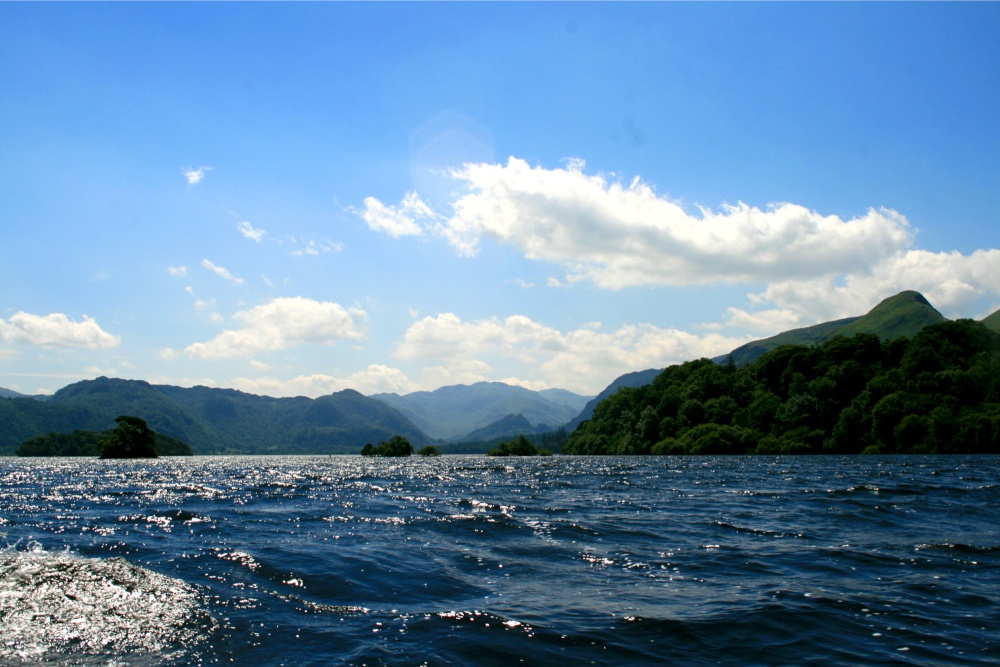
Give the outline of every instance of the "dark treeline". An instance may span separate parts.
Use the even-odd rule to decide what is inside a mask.
[[[28,457],[89,456],[101,456],[104,452],[104,445],[113,439],[118,429],[112,429],[101,431],[78,430],[68,433],[52,432],[29,439],[22,443],[16,452],[18,456]],[[165,456],[192,456],[192,450],[187,443],[159,433],[150,432],[154,455]]]
[[[884,342],[875,334],[838,337],[818,346],[785,345],[769,352],[754,363],[740,368],[703,359],[667,368],[649,385],[621,390],[598,405],[592,418],[571,434],[563,454],[719,454],[1000,453],[1000,334],[970,319],[927,326],[913,337]]]
[[[449,454],[481,454],[493,451],[505,451],[501,446],[506,445],[506,452],[510,450],[509,437],[499,437],[488,440],[444,444],[440,446],[442,453]],[[553,431],[531,434],[530,441],[539,451],[544,450],[548,452],[559,452],[565,445],[569,436],[566,430],[561,427]],[[519,434],[516,438],[528,437],[524,434]]]
[[[367,443],[361,450],[361,455],[368,457],[407,457],[412,455],[414,450],[412,445],[408,439],[400,435],[395,435],[387,441],[383,441],[378,445],[374,445]]]

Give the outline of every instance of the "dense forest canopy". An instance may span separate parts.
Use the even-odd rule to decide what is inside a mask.
[[[849,337],[838,336],[818,346],[786,345],[770,351],[754,363],[741,367],[700,359],[665,369],[650,385],[623,389],[598,404],[593,417],[576,428],[563,450],[563,454],[684,454],[803,453],[817,454],[892,453],[1000,453],[1000,335],[977,321],[959,320],[926,326],[913,337],[884,341],[877,335],[864,333]]]

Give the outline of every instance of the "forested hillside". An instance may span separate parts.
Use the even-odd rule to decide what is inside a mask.
[[[914,337],[883,341],[878,335],[864,333],[849,337],[838,336],[818,346],[786,345],[765,353],[757,362],[741,367],[702,359],[667,368],[650,385],[622,389],[598,405],[592,418],[572,433],[562,453],[581,454],[890,453],[1000,453],[1000,336],[982,323],[967,319],[924,326]]]

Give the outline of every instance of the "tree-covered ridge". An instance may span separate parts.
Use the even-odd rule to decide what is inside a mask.
[[[904,337],[885,342],[876,334],[836,337],[818,346],[787,345],[772,350],[753,363],[740,368],[703,359],[666,368],[651,384],[636,388],[624,388],[598,405],[593,417],[572,433],[562,453],[573,454],[910,453],[1000,453],[1000,336],[982,323],[966,319],[926,326],[911,339]]]

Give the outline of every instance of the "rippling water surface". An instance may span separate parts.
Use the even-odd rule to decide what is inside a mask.
[[[1000,461],[999,457],[789,458],[702,457],[493,459],[486,457],[388,460],[353,457],[199,457],[138,462],[61,459],[0,459],[0,664],[119,665],[237,664],[242,665],[801,665],[1000,665]]]

